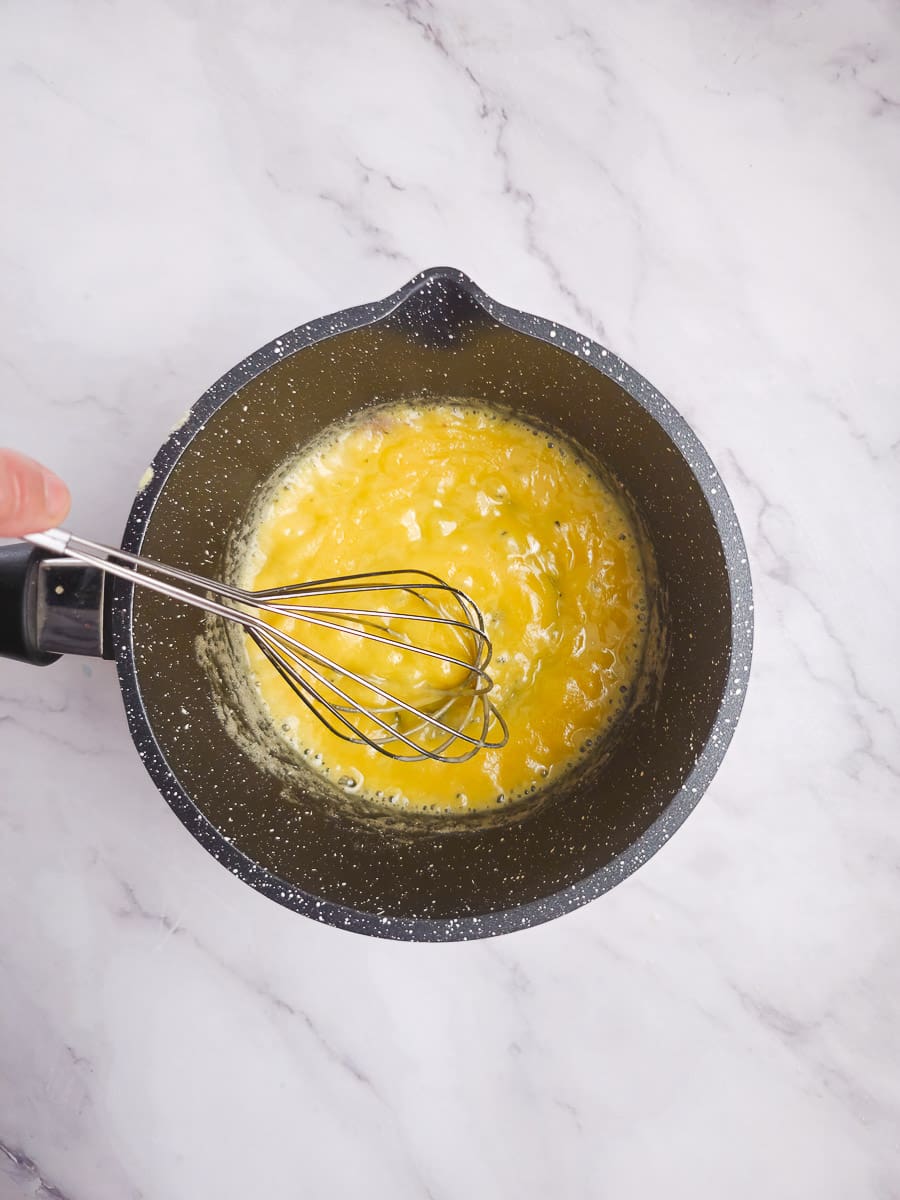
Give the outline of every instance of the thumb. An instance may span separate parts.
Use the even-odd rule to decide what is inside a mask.
[[[70,498],[68,488],[58,477],[36,462],[12,450],[0,449],[0,536],[13,537],[45,530],[64,520],[70,508]]]

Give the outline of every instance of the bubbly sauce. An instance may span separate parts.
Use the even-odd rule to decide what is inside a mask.
[[[335,785],[387,804],[422,810],[468,811],[514,802],[555,780],[610,731],[632,696],[646,641],[647,597],[640,547],[633,523],[621,499],[568,444],[521,421],[474,403],[421,403],[374,408],[310,448],[284,475],[256,530],[241,583],[256,590],[359,572],[414,568],[431,572],[467,593],[482,611],[493,647],[491,698],[509,725],[509,741],[502,749],[482,750],[466,763],[396,762],[366,746],[351,744],[324,728],[248,638],[247,653],[254,682],[280,736]],[[326,634],[304,625],[301,636],[314,648],[328,649]],[[371,644],[356,640],[356,654],[372,655]],[[286,617],[271,620],[300,635]]]

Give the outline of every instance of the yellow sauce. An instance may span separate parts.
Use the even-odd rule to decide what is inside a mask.
[[[493,647],[491,698],[509,725],[509,741],[502,749],[482,750],[466,763],[398,762],[332,734],[310,713],[253,643],[247,642],[251,670],[263,702],[281,736],[335,784],[377,800],[412,809],[477,810],[515,801],[559,777],[609,730],[630,699],[644,650],[647,602],[640,548],[632,522],[620,499],[568,445],[520,421],[476,404],[400,404],[371,410],[307,452],[286,474],[256,531],[243,582],[256,590],[359,572],[414,568],[431,572],[464,591],[481,608]],[[335,652],[328,639],[352,640],[275,617],[271,620],[323,652]],[[366,669],[384,650],[354,638],[352,667]],[[426,683],[441,686],[440,666],[425,666]]]

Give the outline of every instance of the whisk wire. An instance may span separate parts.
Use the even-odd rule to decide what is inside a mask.
[[[492,704],[484,714],[480,739],[442,723],[438,718],[453,705],[453,700],[446,701],[436,713],[426,714],[400,702],[400,706],[422,717],[420,723],[406,732],[384,721],[373,708],[361,705],[306,663],[299,660],[291,653],[286,654],[322,684],[347,701],[347,705],[336,705],[320,694],[302,677],[289,670],[282,659],[268,644],[251,633],[255,642],[301,700],[328,729],[343,740],[366,744],[389,757],[403,761],[415,761],[440,755],[441,761],[459,763],[469,760],[484,744],[492,714],[501,723],[505,734],[505,723]],[[426,727],[442,729],[448,735],[444,741],[426,751],[413,739]],[[386,734],[381,738],[360,729],[347,716],[347,712],[356,712],[378,725]],[[470,743],[470,748],[458,755],[448,756],[445,752],[457,739]],[[386,743],[395,740],[403,741],[414,752],[407,755],[387,748]],[[348,728],[350,734],[332,724],[317,706],[324,708]],[[473,720],[476,701],[470,703],[463,727]]]
[[[417,750],[422,749],[409,739],[426,726],[439,730],[454,740],[459,739],[474,747],[472,754],[482,748],[485,729],[479,738],[464,731],[473,718],[473,708],[459,727],[449,726],[440,719],[461,696],[451,694],[436,711],[424,711],[381,687],[371,679],[366,678],[302,644],[284,632],[267,626],[268,638],[259,640],[255,630],[250,632],[253,639],[292,687],[294,683],[294,673],[284,668],[283,657],[290,659],[300,671],[306,672],[344,701],[345,705],[333,705],[315,692],[316,699],[348,725],[368,744],[373,745],[380,740],[367,737],[342,715],[350,710],[373,721],[392,738],[397,738]],[[389,705],[388,709],[377,709],[358,701],[313,666],[313,662],[339,676],[350,680],[377,695]],[[402,710],[419,719],[420,724],[405,733],[382,720],[378,712]],[[487,686],[469,690],[473,705],[489,691],[490,680],[480,668],[470,667],[472,674],[487,680]],[[274,641],[280,645],[281,654],[277,654],[269,644]],[[467,753],[464,758],[454,758],[447,761],[463,761],[472,755]],[[435,753],[445,749],[444,745],[432,748]],[[308,684],[303,680],[304,690],[311,691]],[[346,739],[346,735],[337,730],[331,730]],[[428,757],[423,751],[417,757]]]

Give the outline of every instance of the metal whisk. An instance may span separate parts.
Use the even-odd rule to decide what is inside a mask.
[[[254,592],[224,584],[56,529],[27,536],[29,542],[52,553],[64,555],[241,625],[302,702],[335,734],[348,741],[365,744],[400,762],[427,759],[453,763],[465,762],[483,748],[499,748],[508,742],[507,724],[487,696],[494,685],[486,670],[493,651],[478,607],[466,594],[427,572],[408,570],[358,574]],[[300,622],[384,648],[377,653],[394,668],[388,676],[352,669],[297,638],[265,616],[285,622]],[[405,693],[396,687],[395,676],[422,674],[410,664],[429,662],[439,664],[439,680],[416,679]],[[412,639],[406,627],[426,630],[439,639],[435,646]],[[381,598],[390,602],[387,608],[374,607]]]

